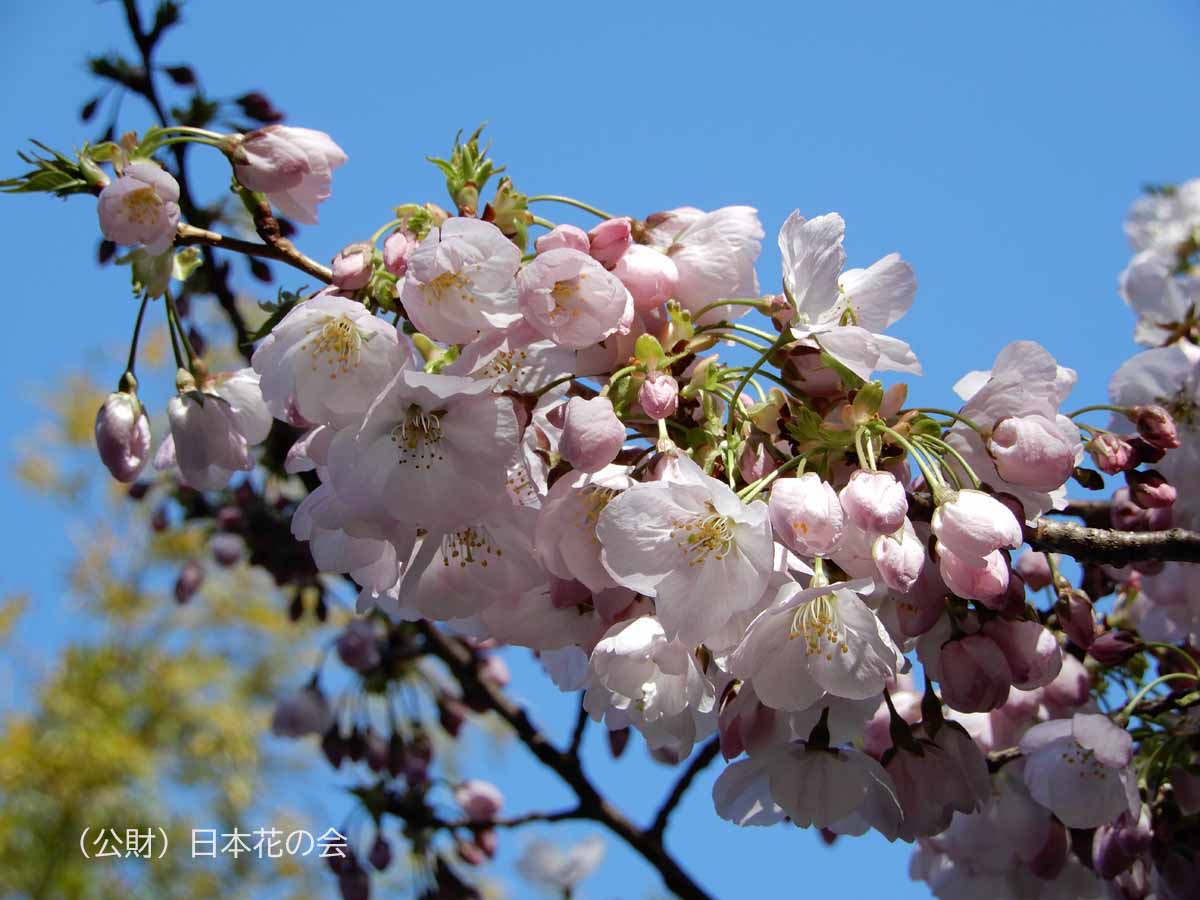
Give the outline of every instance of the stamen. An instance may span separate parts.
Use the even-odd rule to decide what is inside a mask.
[[[473,280],[463,272],[445,272],[426,284],[426,294],[436,301],[442,301],[446,294],[453,291],[458,293],[458,299],[464,300],[469,303],[476,303],[469,290]]]
[[[346,374],[359,365],[364,337],[351,319],[344,314],[337,317],[328,316],[320,323],[310,329],[311,338],[309,347],[312,357],[312,367],[315,372],[323,366],[328,369],[330,379],[336,379],[339,374]]]
[[[845,628],[838,612],[836,595],[831,593],[820,595],[803,604],[794,611],[788,640],[802,637],[805,642],[806,652],[810,655],[819,654],[825,656],[826,660],[832,660],[835,649],[842,653],[848,653]]]
[[[401,450],[398,465],[412,464],[415,469],[431,469],[434,462],[441,462],[444,458],[439,445],[443,436],[441,420],[444,411],[427,412],[413,404],[409,409],[404,420],[394,427],[391,433],[391,439]]]
[[[162,202],[152,186],[147,186],[131,191],[123,196],[123,202],[128,218],[133,222],[139,224],[147,224],[152,222],[157,218]]]
[[[687,560],[689,567],[702,566],[711,556],[720,562],[733,548],[735,543],[734,524],[730,517],[718,514],[710,502],[707,506],[710,514],[673,521],[671,535]]]
[[[499,559],[502,555],[502,550],[495,545],[486,529],[479,526],[475,526],[446,535],[442,541],[443,566],[450,566],[453,559],[461,567],[476,564],[486,568],[491,558]]]

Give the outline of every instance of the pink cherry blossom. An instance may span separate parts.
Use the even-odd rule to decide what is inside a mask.
[[[590,346],[617,332],[627,333],[633,323],[633,299],[619,280],[586,254],[565,247],[541,253],[519,273],[518,280],[520,309],[527,322],[543,335],[561,346],[576,349]]]
[[[468,819],[475,823],[488,823],[493,821],[503,807],[504,798],[499,789],[489,782],[473,779],[461,783],[454,791],[454,799]]]
[[[538,254],[545,253],[552,249],[567,248],[588,254],[590,245],[588,234],[578,227],[570,224],[562,224],[535,239],[535,248]]]
[[[605,220],[588,232],[588,246],[586,250],[593,258],[607,269],[612,270],[632,244],[631,223],[628,218],[619,217]]]
[[[678,383],[668,372],[652,372],[647,375],[638,391],[638,403],[647,415],[656,420],[666,419],[674,414],[678,405]]]
[[[331,265],[333,284],[339,289],[351,292],[359,290],[367,285],[373,273],[373,258],[374,248],[370,245],[362,242],[348,245],[335,256]]]
[[[1012,684],[1012,674],[1003,652],[995,642],[985,635],[976,634],[946,643],[941,649],[941,675],[942,699],[951,708],[964,712],[984,712],[1001,707],[1009,695]]]
[[[645,245],[635,244],[623,254],[612,269],[613,274],[622,282],[632,295],[637,312],[644,313],[657,308],[675,295],[679,280],[678,268],[671,258],[659,250]]]
[[[837,547],[843,533],[844,513],[837,496],[832,487],[815,473],[809,472],[795,478],[780,478],[771,488],[769,507],[771,521],[776,539],[796,553],[807,556],[826,556]]]
[[[400,296],[400,303],[415,326],[432,339],[454,343],[468,343],[484,333],[506,328],[520,319],[515,280],[520,263],[520,251],[494,224],[473,218],[453,217],[431,230],[408,260],[407,274]]]
[[[626,430],[624,425],[614,412],[612,403],[605,395],[589,399],[574,397],[568,402],[559,447],[560,456],[576,468],[585,472],[597,472],[614,461],[624,442]]]
[[[107,184],[99,195],[98,210],[101,230],[105,237],[118,244],[144,246],[147,252],[153,255],[163,254],[173,243],[180,218],[179,185],[171,174],[153,162],[135,162],[126,167],[122,176]]]
[[[401,278],[406,274],[409,260],[419,244],[410,233],[404,230],[396,230],[385,239],[383,247],[383,259],[385,267],[391,274]]]
[[[919,578],[926,561],[925,545],[917,536],[912,524],[906,518],[901,528],[893,534],[882,534],[876,537],[871,546],[871,554],[880,576],[888,587],[901,594],[909,592]]]
[[[1079,445],[1078,433],[1072,427],[1068,438],[1056,422],[1039,415],[1005,417],[997,422],[988,443],[988,450],[995,461],[997,471],[1005,481],[1048,493],[1060,487],[1068,480],[1074,467]]]
[[[951,498],[937,507],[931,521],[932,530],[942,544],[965,562],[977,564],[995,549],[1016,548],[1023,542],[1023,536],[1020,524],[1008,508],[993,497],[978,490],[965,489],[954,493]]]
[[[848,520],[861,530],[870,534],[891,534],[903,526],[908,508],[904,487],[892,473],[884,471],[869,471],[860,469],[855,471],[846,485],[838,494],[840,502]]]
[[[968,599],[977,600],[992,608],[1002,607],[1009,584],[1009,566],[1000,551],[991,551],[983,560],[965,559],[945,547],[941,547],[939,553],[939,572],[947,587],[958,596]]]
[[[1014,687],[1026,691],[1047,685],[1055,679],[1061,670],[1063,654],[1053,634],[1038,622],[1026,620],[1016,621],[993,619],[984,626],[982,633],[993,640],[1000,649],[1008,663]]]

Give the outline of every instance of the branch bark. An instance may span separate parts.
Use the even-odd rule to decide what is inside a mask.
[[[674,785],[657,813],[653,823],[647,831],[651,835],[661,840],[673,811],[678,805],[696,777],[715,759],[719,752],[719,738],[713,737],[693,757],[688,766]]]
[[[1119,566],[1131,562],[1152,560],[1188,562],[1200,562],[1200,533],[1178,528],[1163,531],[1131,532],[1089,527],[1071,523],[1039,518],[1025,528],[1025,540],[1037,550],[1062,553],[1084,561],[1106,563]]]
[[[181,223],[178,227],[176,245],[201,245],[286,263],[328,284],[332,282],[332,274],[329,268],[304,255],[289,241],[282,239],[272,244],[251,242]]]
[[[709,896],[675,861],[662,845],[661,836],[638,828],[600,794],[583,771],[578,758],[553,746],[531,720],[525,710],[480,676],[473,651],[460,641],[444,634],[428,621],[421,621],[417,626],[430,653],[441,660],[460,684],[465,696],[491,709],[513,728],[517,736],[537,759],[557,774],[574,792],[578,799],[580,817],[599,822],[624,841],[656,869],[669,889],[683,900],[709,900]]]

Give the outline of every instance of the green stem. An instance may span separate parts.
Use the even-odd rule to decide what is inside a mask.
[[[609,381],[600,391],[599,396],[607,396],[614,385],[621,379],[631,374],[640,368],[640,364],[635,364],[616,370],[610,377]]]
[[[981,481],[959,451],[942,439],[934,437],[930,435],[924,435],[924,439],[928,441],[943,452],[948,453],[957,461],[976,489],[980,487]]]
[[[981,435],[985,433],[983,429],[977,424],[959,413],[954,412],[946,409],[936,408],[923,407],[910,410],[921,413],[941,415],[963,423]]]
[[[144,295],[138,311],[132,336],[127,361],[126,370],[130,375],[134,374],[136,356],[144,314],[150,299],[148,295]]]
[[[540,397],[551,390],[558,385],[572,381],[575,375],[567,375],[553,380],[541,388],[534,392],[534,396]]]
[[[762,367],[776,350],[780,348],[789,340],[787,331],[783,331],[778,337],[773,344],[762,352],[759,357],[741,379],[734,391],[729,407],[725,430],[728,437],[732,434],[734,420],[737,409],[737,399],[751,379]]]
[[[375,245],[380,239],[386,231],[403,224],[404,220],[396,218],[388,222],[373,233],[369,241],[370,245]]]
[[[874,467],[869,465],[865,450],[862,444],[862,438],[868,429],[860,425],[855,431],[854,440],[855,450],[860,468],[869,471],[873,471]]]
[[[616,217],[597,208],[591,205],[570,197],[561,195],[535,195],[527,198],[527,203],[540,202],[556,202],[576,207],[604,219],[612,219]]]
[[[697,321],[708,312],[727,306],[747,306],[764,312],[770,308],[770,300],[766,298],[735,298],[715,301],[700,308],[692,317],[693,321]]]
[[[797,456],[788,460],[772,472],[743,489],[739,494],[739,498],[748,504],[775,480],[790,470],[798,467],[802,474],[807,461],[805,456]]]
[[[555,223],[543,217],[532,215],[531,220],[533,224],[539,225],[550,230],[552,230],[558,226]]]
[[[1068,414],[1067,417],[1073,419],[1088,412],[1099,411],[1107,411],[1119,413],[1128,417],[1129,413],[1129,408],[1103,404],[1086,406]]]
[[[736,334],[712,331],[698,332],[702,333],[709,337],[714,337],[720,340],[725,340],[740,344],[759,352],[766,352],[769,348],[756,342],[751,341]]]
[[[195,354],[179,320],[178,312],[171,294],[168,290],[164,295],[167,307],[169,324],[173,324],[187,357],[187,369],[194,374],[195,362]],[[178,364],[178,351],[176,347],[176,359]]]
[[[1154,688],[1169,681],[1184,678],[1196,682],[1200,682],[1200,677],[1187,673],[1177,672],[1160,676],[1149,683],[1139,690],[1120,712],[1116,718],[1120,721],[1128,720],[1137,704]]]
[[[1171,651],[1179,654],[1198,675],[1200,675],[1200,663],[1190,654],[1181,648],[1170,644],[1159,642],[1145,642],[1145,647],[1153,649],[1160,649],[1166,651]]]
[[[929,486],[935,505],[941,505],[947,486],[935,469],[930,466],[913,444],[885,423],[878,420],[872,423],[872,427],[887,434],[907,451],[919,468]]]

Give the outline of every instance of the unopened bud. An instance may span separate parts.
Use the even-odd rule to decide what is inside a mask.
[[[1131,499],[1136,505],[1145,509],[1164,509],[1173,505],[1177,495],[1176,489],[1156,469],[1126,472],[1126,481],[1129,487]]]
[[[331,264],[333,284],[344,291],[357,291],[367,285],[373,273],[373,246],[361,242],[348,245],[335,256]]]
[[[1130,416],[1142,438],[1152,445],[1164,450],[1180,448],[1180,442],[1176,424],[1168,411],[1160,405],[1134,406],[1130,411]]]
[[[606,220],[593,228],[588,234],[589,245],[588,250],[589,254],[607,269],[612,270],[632,244],[630,219],[624,218],[615,218]]]
[[[149,457],[151,435],[148,417],[135,394],[122,391],[110,394],[97,412],[94,429],[97,449],[101,460],[116,480],[123,483],[132,483],[144,468]]]
[[[197,592],[204,580],[204,571],[196,560],[189,560],[183,567],[177,577],[174,586],[174,593],[177,603],[184,604]]]
[[[1103,472],[1110,475],[1116,475],[1137,464],[1133,448],[1124,438],[1109,432],[1100,433],[1085,446],[1097,467]]]
[[[674,414],[678,405],[678,385],[674,377],[662,371],[648,374],[639,389],[638,402],[647,415],[656,420],[666,419]]]
[[[1106,631],[1095,638],[1088,650],[1089,655],[1106,668],[1114,667],[1122,665],[1139,652],[1142,648],[1140,641],[1131,633],[1124,631]]]
[[[1071,641],[1084,650],[1088,650],[1094,641],[1096,634],[1096,626],[1093,606],[1086,594],[1076,588],[1066,588],[1060,594],[1055,609],[1061,627]]]

